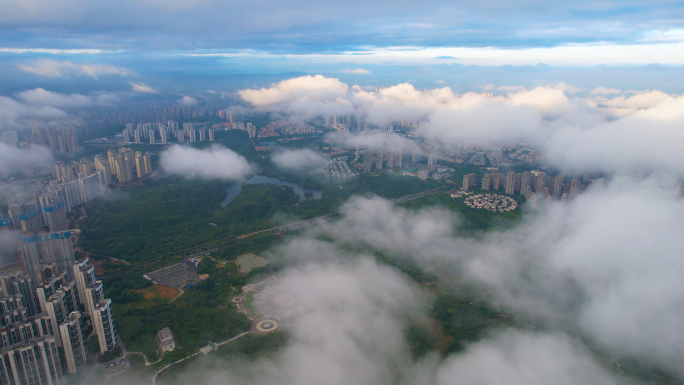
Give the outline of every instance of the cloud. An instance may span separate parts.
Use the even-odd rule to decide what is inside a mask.
[[[141,82],[135,83],[137,82],[130,82],[128,83],[132,86],[132,90],[135,92],[144,93],[157,93],[159,92],[146,84]]]
[[[96,106],[112,107],[121,102],[120,99],[115,95],[108,93],[101,93],[91,96],[87,96],[79,94],[64,94],[48,91],[42,88],[36,88],[36,89],[24,91],[17,94],[17,97],[25,103],[35,105],[50,106],[58,108],[78,108]]]
[[[342,70],[339,72],[346,73],[362,75],[367,75],[372,73],[368,70],[360,68],[356,69],[348,69]]]
[[[177,103],[183,106],[193,106],[197,104],[197,100],[194,98],[187,95],[186,95],[179,99],[178,98]]]
[[[69,61],[57,61],[49,59],[38,59],[32,62],[24,64],[19,64],[18,68],[23,71],[45,77],[62,77],[74,75],[77,76],[87,76],[96,79],[100,76],[105,75],[110,75],[127,76],[133,73],[128,69],[111,65],[95,64],[88,64],[76,63]]]
[[[292,150],[288,149],[283,149],[275,151],[271,156],[271,160],[280,168],[301,172],[308,171],[315,171],[329,161],[326,157],[319,153],[310,149],[305,148],[303,149],[296,149]]]
[[[495,385],[504,383],[508,385],[541,385],[550,383],[567,385],[576,384],[624,384],[626,379],[617,377],[592,359],[590,354],[583,346],[563,335],[528,334],[517,332],[509,332],[470,346],[465,353],[448,358],[443,364],[437,374],[437,384],[442,385],[458,383],[471,384]]]
[[[280,324],[288,335],[287,343],[276,352],[254,360],[246,360],[235,356],[215,359],[210,355],[194,364],[172,381],[179,384],[189,381],[211,384],[227,383],[290,384],[451,384],[455,382],[497,384],[503,380],[512,384],[544,384],[550,381],[565,385],[593,383],[598,384],[617,384],[616,377],[594,361],[592,355],[578,342],[562,334],[525,333],[506,330],[472,344],[463,353],[440,359],[434,353],[417,360],[411,356],[404,332],[410,323],[427,324],[428,294],[392,267],[378,263],[371,255],[350,253],[334,243],[315,239],[305,235],[293,238],[271,250],[265,257],[281,262],[285,260],[289,267],[280,272],[274,285],[279,293],[286,293],[303,314],[294,319],[280,319]]]
[[[469,238],[457,232],[459,220],[451,211],[438,208],[406,210],[379,198],[354,198],[341,208],[342,218],[323,225],[318,230],[341,246],[370,247],[385,255],[416,260],[428,269],[438,269],[459,281],[474,284],[496,305],[548,330],[571,334],[586,340],[589,346],[612,358],[636,360],[665,370],[673,375],[681,376],[684,353],[684,333],[679,324],[684,312],[678,304],[684,301],[684,290],[678,282],[684,271],[684,263],[679,256],[684,244],[677,235],[684,230],[684,201],[675,199],[676,181],[667,177],[652,177],[644,179],[619,177],[604,185],[598,183],[570,203],[557,201],[526,213],[522,221],[512,229],[491,231],[481,237]]]
[[[580,173],[597,171],[618,172],[652,172],[663,170],[684,176],[684,165],[677,154],[684,152],[681,126],[684,122],[684,116],[680,112],[684,97],[656,91],[642,92],[630,97],[620,96],[610,99],[599,97],[588,99],[577,96],[581,89],[562,83],[552,86],[541,86],[530,89],[518,86],[498,87],[508,94],[489,98],[476,93],[456,94],[448,87],[422,91],[407,83],[369,91],[357,85],[350,87],[336,79],[329,79],[318,75],[292,79],[276,84],[267,89],[240,91],[242,98],[260,108],[298,117],[312,117],[335,113],[362,116],[366,122],[380,126],[403,120],[419,121],[415,134],[450,145],[472,144],[483,145],[514,144],[525,142],[542,150],[546,161],[566,172]]]
[[[218,145],[213,145],[207,149],[197,149],[178,145],[174,145],[160,154],[160,164],[162,169],[169,174],[193,178],[226,180],[230,181],[241,180],[254,171],[246,159],[231,150]]]
[[[44,147],[32,145],[25,148],[19,148],[0,142],[0,176],[5,177],[17,172],[22,172],[36,168],[45,170],[50,168],[53,162],[53,158],[50,150]]]
[[[596,88],[588,92],[592,95],[602,95],[617,94],[621,94],[623,90],[612,88],[600,87],[596,87]]]
[[[354,134],[347,132],[334,132],[327,135],[329,139],[340,142],[347,146],[352,147],[360,146],[363,149],[377,150],[382,149],[392,149],[396,151],[401,151],[411,153],[417,153],[421,152],[420,148],[411,140],[405,137],[392,132],[380,131],[375,130],[361,132]]]
[[[349,86],[335,78],[326,78],[320,75],[315,76],[305,76],[282,81],[268,88],[240,90],[239,93],[242,99],[256,107],[266,107],[270,110],[301,116],[308,116],[342,114],[352,113],[354,109],[347,97]]]
[[[32,117],[47,118],[67,118],[68,114],[62,110],[51,106],[39,105],[31,105],[23,103],[11,98],[0,96],[0,127],[17,127],[19,124],[19,120]]]

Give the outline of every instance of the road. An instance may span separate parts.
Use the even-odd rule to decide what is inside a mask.
[[[156,380],[158,375],[172,366],[182,362],[201,353],[199,350],[198,352],[171,363],[165,365],[160,368],[151,375],[149,381],[149,385],[156,385]],[[236,340],[250,333],[251,332],[245,332],[241,334],[232,338],[216,344],[217,347]]]

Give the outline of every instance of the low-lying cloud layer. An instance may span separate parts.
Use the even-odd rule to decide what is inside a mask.
[[[62,109],[97,107],[112,107],[120,103],[120,99],[116,95],[106,92],[100,92],[89,95],[75,94],[64,94],[51,91],[40,88],[28,90],[17,93],[14,98],[0,96],[0,128],[8,127],[13,128],[21,125],[21,120],[30,118],[59,119],[68,118],[68,113]]]
[[[616,89],[598,88],[588,93],[564,83],[527,89],[523,87],[510,87],[498,91],[505,94],[495,96],[475,93],[457,94],[448,87],[421,91],[406,83],[369,92],[360,86],[350,86],[338,80],[317,75],[286,80],[267,88],[239,91],[242,98],[257,108],[271,110],[297,117],[309,117],[334,114],[364,116],[366,122],[381,126],[398,121],[418,122],[417,134],[449,144],[511,144],[525,142],[542,149],[549,164],[568,172],[607,171],[611,172],[626,171],[651,172],[656,170],[670,172],[684,177],[684,166],[680,154],[684,152],[684,96],[652,91],[628,94]]]
[[[346,203],[342,220],[324,225],[326,235],[343,244],[365,244],[389,254],[414,259],[429,267],[437,263],[448,263],[452,272],[483,288],[499,305],[549,328],[583,336],[593,345],[617,358],[633,358],[681,375],[684,353],[684,332],[679,322],[684,316],[681,304],[684,300],[684,289],[677,283],[684,272],[684,264],[679,255],[684,246],[678,235],[684,230],[684,201],[675,200],[672,181],[665,179],[636,180],[619,178],[605,186],[596,186],[570,203],[555,202],[541,209],[527,213],[526,220],[513,229],[496,231],[478,239],[459,236],[454,225],[459,221],[448,211],[436,209],[413,211],[401,209],[384,200],[360,198]]]
[[[159,92],[146,84],[141,82],[135,83],[137,82],[129,82],[129,83],[132,87],[132,91],[140,93],[157,93]]]
[[[328,160],[326,157],[319,153],[310,149],[305,148],[303,149],[283,149],[277,150],[271,155],[271,159],[274,164],[280,168],[300,172],[308,172],[316,170],[325,164]]]
[[[273,257],[287,260],[294,266],[281,273],[277,282],[279,292],[288,294],[312,309],[296,321],[296,327],[286,327],[289,336],[287,344],[274,355],[249,362],[239,358],[213,363],[207,368],[194,364],[176,379],[163,379],[163,384],[193,381],[208,384],[344,384],[437,384],[475,383],[496,385],[502,383],[531,385],[552,383],[567,384],[611,384],[624,383],[595,361],[582,345],[563,334],[524,333],[512,330],[505,330],[471,346],[464,352],[443,361],[431,353],[417,361],[411,356],[404,332],[411,322],[425,322],[427,294],[393,268],[378,264],[372,257],[346,253],[331,243],[303,237],[289,241],[273,250]]]
[[[22,149],[0,142],[0,176],[8,176],[15,172],[22,172],[27,170],[36,168],[43,169],[47,169],[52,165],[53,159],[50,150],[44,147],[32,145]]]
[[[160,167],[167,173],[173,175],[178,175],[190,178],[213,179],[230,181],[241,180],[254,171],[247,160],[233,151],[224,147],[217,145],[213,145],[206,149],[197,149],[190,147],[175,145],[161,153],[160,158]]]
[[[45,77],[49,77],[53,78],[57,77],[80,76],[87,76],[97,80],[99,76],[106,75],[110,75],[127,76],[133,74],[129,69],[112,65],[75,63],[70,61],[59,61],[42,58],[31,62],[18,65],[19,69],[25,72]]]
[[[426,322],[428,298],[422,289],[392,268],[378,263],[371,256],[350,254],[331,243],[305,237],[294,239],[274,249],[270,258],[285,259],[293,266],[280,274],[276,284],[280,293],[286,293],[295,299],[295,303],[309,306],[311,310],[293,323],[281,322],[289,335],[287,344],[274,355],[253,361],[236,358],[219,362],[213,361],[211,355],[205,360],[193,364],[176,379],[163,378],[163,384],[193,381],[208,384],[285,384],[290,385],[325,384],[430,384],[447,385],[460,383],[542,385],[550,382],[562,384],[618,384],[624,381],[599,364],[582,344],[561,333],[531,333],[505,329],[469,346],[463,353],[442,360],[434,353],[418,359],[411,356],[404,331],[413,322],[422,323]]]

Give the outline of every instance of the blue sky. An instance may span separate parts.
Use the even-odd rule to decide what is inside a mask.
[[[257,0],[246,3],[213,0],[183,1],[179,0],[95,1],[0,0],[0,71],[0,94],[44,84],[60,89],[77,86],[79,91],[106,88],[111,90],[130,89],[129,81],[153,83],[167,92],[183,92],[188,83],[179,79],[193,78],[200,89],[213,78],[239,74],[268,75],[241,82],[250,87],[295,73],[320,73],[353,82],[379,86],[410,81],[423,88],[445,83],[457,89],[469,89],[483,83],[536,85],[553,82],[589,83],[599,79],[611,84],[581,84],[586,87],[601,85],[624,88],[668,88],[668,92],[681,92],[682,82],[672,79],[673,71],[680,79],[684,62],[684,8],[679,1],[590,1],[556,2],[532,0],[511,2],[496,0],[474,2],[452,1],[290,1]],[[113,66],[129,70],[89,78],[77,70],[49,76],[24,70],[40,59],[89,65]],[[234,87],[228,80],[219,86]]]

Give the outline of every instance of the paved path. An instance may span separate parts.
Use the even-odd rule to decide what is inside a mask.
[[[146,367],[147,366],[153,365],[161,361],[163,359],[161,358],[160,357],[157,361],[153,362],[149,362],[145,354],[141,352],[130,352],[127,354],[132,355],[130,354],[142,356],[144,359]]]
[[[156,385],[156,380],[158,375],[172,366],[182,362],[201,353],[203,351],[199,351],[174,362],[169,363],[160,368],[151,375],[149,381],[149,385]],[[251,332],[244,332],[244,333],[222,342],[216,344],[217,347],[227,343],[238,339],[250,333]]]

